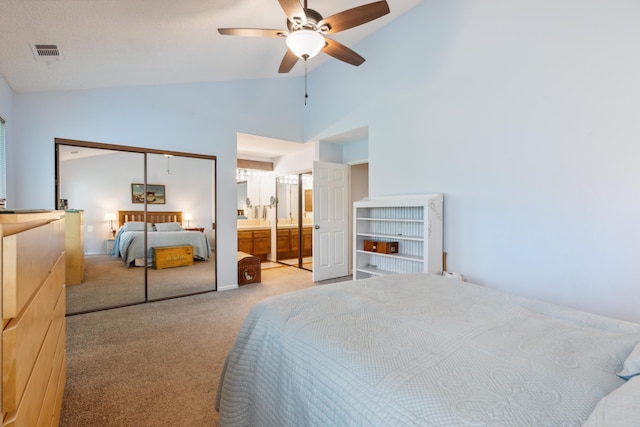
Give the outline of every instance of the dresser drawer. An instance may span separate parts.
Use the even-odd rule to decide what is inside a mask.
[[[66,305],[65,288],[65,224],[64,213],[59,211],[19,212],[0,216],[0,247],[2,290],[1,298],[3,331],[0,337],[2,364],[0,401],[2,405],[1,426],[58,426],[66,375],[65,336],[64,330]]]
[[[61,328],[51,328],[47,334],[42,354],[36,362],[31,378],[28,383],[23,397],[20,402],[16,411],[8,414],[3,424],[3,427],[32,427],[37,425],[39,419],[45,419],[49,416],[50,406],[45,400],[47,393],[48,386],[52,378],[61,378],[58,374],[63,366],[54,366],[54,362],[57,351],[62,342],[59,337],[64,336]],[[55,407],[51,415],[52,417],[59,408]],[[56,406],[60,406],[61,401],[53,403]],[[64,325],[64,322],[59,322],[58,325]],[[60,360],[64,360],[63,354]]]
[[[66,373],[65,334],[65,326],[64,309],[65,305],[64,298],[64,293],[61,293],[56,309],[56,317],[52,325],[52,331],[58,334],[58,338],[53,361],[53,368],[49,380],[46,391],[44,403],[37,424],[38,427],[43,426],[53,426],[58,425],[58,421],[60,417],[60,411],[63,397]]]
[[[19,233],[3,237],[2,247],[3,267],[3,319],[10,319],[18,316],[34,293],[47,277],[51,268],[64,250],[64,221],[60,220],[43,225]]]
[[[58,261],[44,283],[37,291],[20,316],[11,320],[2,333],[3,373],[2,383],[3,391],[2,395],[4,412],[12,412],[17,408],[29,381],[33,377],[32,370],[37,360],[43,357],[52,359],[55,342],[42,344],[51,328],[53,323],[57,323],[59,328],[60,319],[64,319],[64,303],[58,303],[63,293],[65,269],[64,255],[59,255]],[[55,305],[61,304],[62,308]],[[48,348],[47,344],[54,347]]]

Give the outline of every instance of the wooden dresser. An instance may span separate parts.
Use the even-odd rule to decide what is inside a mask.
[[[65,210],[65,253],[66,275],[66,285],[75,285],[79,284],[83,281],[84,275],[84,211],[80,210]]]
[[[66,376],[65,337],[65,296],[64,211],[1,211],[0,216],[1,253],[0,274],[2,282],[1,303],[3,328],[1,344],[2,364],[2,384],[0,398],[2,406],[2,426],[57,426],[59,422]]]

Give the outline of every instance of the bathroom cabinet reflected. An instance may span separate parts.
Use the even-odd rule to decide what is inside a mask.
[[[289,265],[312,270],[312,237],[313,217],[312,194],[313,181],[311,172],[277,176],[272,172],[237,169],[237,200],[238,250],[257,256],[263,261],[270,260]]]
[[[256,256],[262,261],[272,260],[274,236],[273,229],[276,202],[275,197],[275,175],[272,171],[244,169],[237,169],[237,233],[238,251]]]
[[[82,222],[80,227],[84,274],[80,283],[67,286],[67,315],[216,290],[215,243],[215,157],[199,156],[193,157],[186,153],[162,154],[130,151],[131,147],[108,146],[109,148],[76,145],[56,143],[57,173],[56,200],[65,199],[70,209],[82,212]],[[164,200],[147,191],[141,203],[139,198],[132,197],[132,184],[146,182],[149,190],[151,184],[164,187]]]
[[[276,189],[278,203],[277,208],[277,229],[276,233],[277,239],[277,260],[282,263],[310,270],[313,268],[312,257],[313,214],[312,199],[312,193],[313,181],[311,173],[302,173],[285,175],[277,177]]]

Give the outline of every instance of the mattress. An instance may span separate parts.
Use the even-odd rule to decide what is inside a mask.
[[[169,247],[174,246],[189,245],[193,247],[193,254],[196,259],[206,260],[210,258],[211,250],[207,237],[204,233],[195,231],[168,231],[158,232],[155,231],[147,233],[147,244],[148,248],[147,253],[148,258],[152,259],[152,248],[157,247]],[[144,263],[145,246],[144,235],[144,231],[125,231],[118,234],[115,241],[113,253],[121,257],[127,266],[136,260],[140,260]]]
[[[601,399],[626,382],[616,374],[640,339],[640,325],[607,318],[501,292],[485,287],[426,274],[404,274],[313,287],[275,297],[256,304],[249,313],[226,360],[219,383],[216,404],[221,426],[467,426],[471,425],[514,426],[581,426]]]

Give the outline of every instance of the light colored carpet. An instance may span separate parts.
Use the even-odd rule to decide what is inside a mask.
[[[214,405],[219,376],[224,360],[249,309],[259,301],[279,294],[313,286],[312,273],[296,268],[287,267],[268,269],[262,272],[262,283],[245,285],[236,290],[210,293],[99,312],[67,317],[67,377],[60,426],[196,426],[216,426],[218,418]],[[351,279],[347,277],[335,281]]]
[[[85,276],[81,284],[68,286],[66,296],[67,314],[76,313],[143,302],[145,301],[145,267],[131,267],[127,268],[121,259],[105,255],[92,255],[85,257]],[[215,259],[213,256],[207,261],[196,260],[192,266],[177,267],[158,270],[151,268],[146,269],[148,277],[148,288],[147,292],[149,300],[155,300],[170,297],[207,291],[215,289]]]

